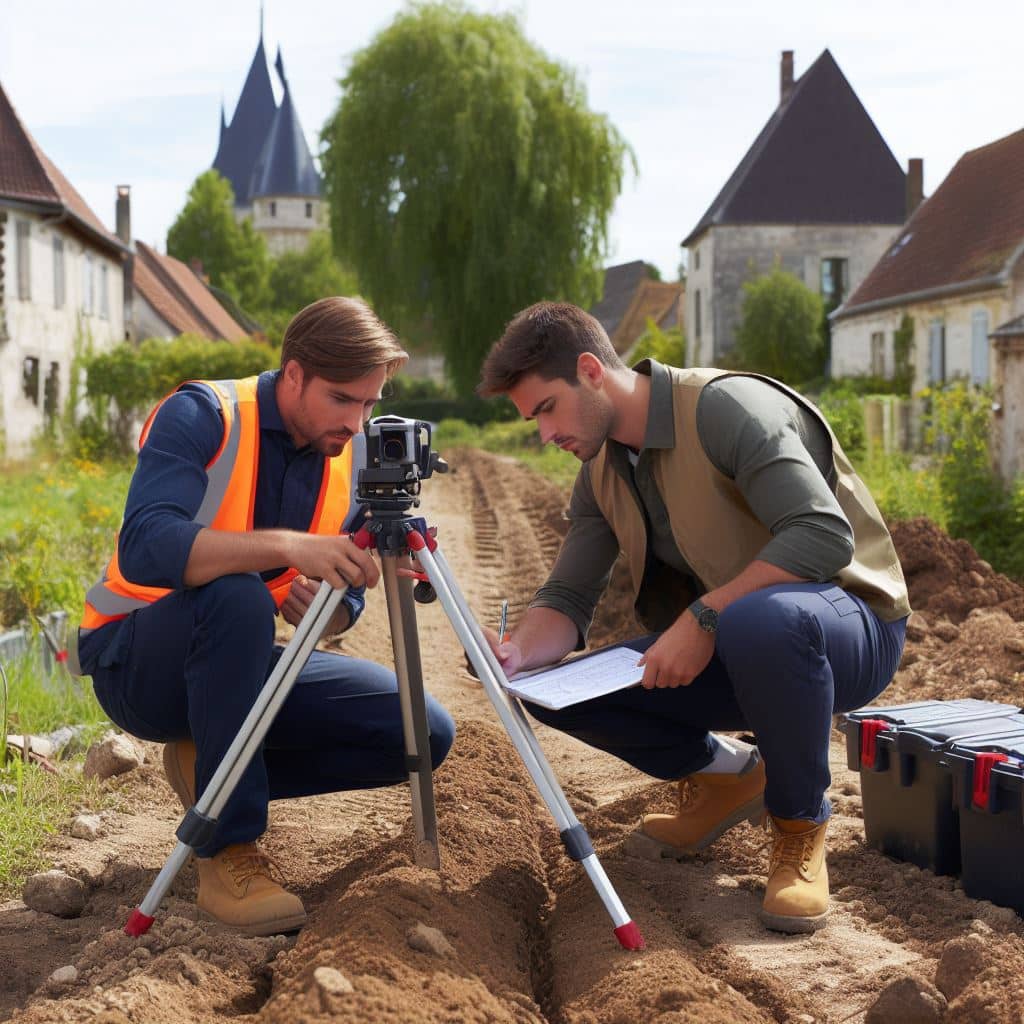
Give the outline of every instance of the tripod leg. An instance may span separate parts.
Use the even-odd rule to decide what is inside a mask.
[[[624,908],[600,863],[585,830],[576,818],[547,762],[518,702],[510,698],[500,681],[505,679],[504,672],[484,638],[478,624],[466,605],[446,564],[443,570],[420,533],[410,532],[406,540],[423,567],[451,623],[477,671],[482,685],[557,825],[569,856],[582,864],[615,925],[614,932],[621,945],[628,949],[640,949],[645,946],[641,933]]]
[[[185,864],[192,849],[208,841],[216,827],[217,819],[263,740],[347,589],[334,590],[328,583],[323,583],[287,645],[209,783],[192,808],[187,811],[176,833],[179,842],[138,908],[133,911],[124,929],[129,935],[138,936],[145,933],[152,923],[160,903],[175,878]]]
[[[427,715],[415,611],[411,580],[398,576],[395,556],[383,554],[381,562],[399,690],[406,758],[410,781],[413,821],[416,838],[414,860],[417,865],[439,870],[440,862]]]

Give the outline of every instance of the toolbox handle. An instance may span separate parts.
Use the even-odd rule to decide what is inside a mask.
[[[994,811],[995,793],[991,785],[991,776],[995,764],[1008,761],[1008,755],[995,752],[981,752],[974,755],[972,798],[972,805],[980,809],[990,812]]]
[[[877,739],[879,733],[887,731],[891,728],[893,724],[881,719],[863,719],[859,721],[860,731],[860,760],[863,767],[874,769],[876,765],[876,757],[878,752]]]

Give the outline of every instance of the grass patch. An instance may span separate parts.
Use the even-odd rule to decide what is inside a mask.
[[[87,680],[74,680],[62,669],[47,674],[37,651],[2,666],[6,684],[6,702],[0,678],[0,863],[0,899],[18,895],[26,876],[46,866],[45,847],[47,840],[81,810],[97,811],[108,804],[111,798],[95,780],[84,780],[81,775],[82,755],[57,763],[58,773],[53,774],[32,763],[24,763],[15,750],[6,751],[7,734],[44,734],[66,725],[83,725],[87,728],[77,742],[86,746],[109,726]]]
[[[446,419],[441,421],[436,430],[434,442],[444,455],[445,449],[456,447],[473,447],[513,457],[535,471],[561,485],[567,486],[573,483],[581,464],[572,454],[551,446],[541,444],[535,423],[522,420],[490,423],[480,427],[461,420]]]

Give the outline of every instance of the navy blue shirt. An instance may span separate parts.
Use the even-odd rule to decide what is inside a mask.
[[[206,467],[220,448],[225,432],[219,400],[208,386],[189,382],[165,401],[154,419],[131,480],[118,545],[118,556],[121,573],[134,584],[184,590],[183,576],[195,537],[203,527],[193,520],[202,503],[207,483]],[[297,449],[286,429],[277,406],[275,388],[280,370],[260,374],[257,389],[260,441],[253,523],[255,529],[282,528],[306,532],[312,520],[321,486],[325,457],[308,445]],[[87,673],[114,637],[119,623],[110,623],[81,638],[78,658]],[[344,599],[354,623],[364,608],[364,588],[350,588]],[[260,573],[264,581],[278,576],[287,565]],[[349,524],[354,531],[363,519],[361,514]]]

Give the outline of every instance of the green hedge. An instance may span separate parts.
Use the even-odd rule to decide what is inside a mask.
[[[80,357],[85,374],[90,413],[76,428],[77,452],[89,457],[110,450],[126,452],[134,448],[138,424],[153,405],[183,381],[194,379],[218,380],[244,378],[279,365],[279,352],[267,345],[253,342],[232,343],[185,335],[173,340],[147,339],[136,346],[126,342],[106,352]]]

